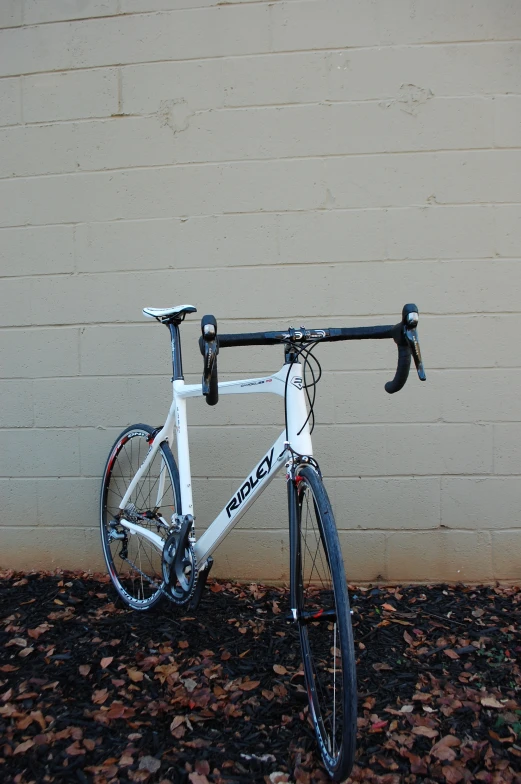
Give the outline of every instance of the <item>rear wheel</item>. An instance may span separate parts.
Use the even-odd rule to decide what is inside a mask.
[[[310,713],[326,769],[334,781],[346,779],[353,765],[355,749],[357,704],[355,661],[353,638],[347,586],[337,530],[328,496],[317,471],[309,466],[301,466],[296,478],[298,527],[299,531],[297,605],[300,638]]]
[[[154,429],[147,425],[139,424],[127,428],[117,439],[110,452],[104,472],[101,491],[101,535],[103,551],[109,574],[118,593],[126,604],[136,610],[148,610],[158,603],[163,595],[162,550],[174,515],[179,509],[179,482],[177,466],[167,443],[161,444],[150,465],[135,487],[123,513],[123,517],[130,525],[122,525],[120,521],[121,512],[119,506],[131,481],[147,455],[154,436]],[[155,537],[146,536],[150,531]]]

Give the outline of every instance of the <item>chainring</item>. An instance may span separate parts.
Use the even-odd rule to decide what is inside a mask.
[[[164,585],[163,591],[171,601],[178,605],[184,605],[189,603],[195,591],[197,584],[198,571],[196,558],[193,546],[188,537],[181,532],[172,532],[166,539],[163,550],[162,566]]]

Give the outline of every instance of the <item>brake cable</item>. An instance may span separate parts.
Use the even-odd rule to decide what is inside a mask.
[[[312,351],[320,341],[315,341],[309,344],[305,344],[300,346],[295,345],[291,340],[283,340],[283,344],[289,346],[296,356],[292,360],[289,367],[285,382],[284,395],[284,406],[285,418],[286,440],[288,440],[287,395],[287,390],[291,368],[302,355],[304,357],[303,370],[303,387],[305,390],[309,406],[309,412],[302,426],[296,435],[300,435],[308,422],[311,418],[311,423],[310,432],[313,432],[315,424],[314,407],[316,396],[316,387],[322,376],[322,369],[319,361]],[[306,372],[308,368],[311,373],[313,380],[309,383],[306,382]],[[311,363],[311,359],[315,362],[318,370],[318,375],[315,377],[315,372]],[[313,390],[312,397],[309,391]]]

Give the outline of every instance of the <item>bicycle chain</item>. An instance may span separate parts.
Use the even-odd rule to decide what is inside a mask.
[[[157,583],[140,569],[129,559],[125,557],[120,555],[119,557],[126,562],[130,564],[133,569],[143,577],[152,585],[157,589],[161,589],[163,587]]]

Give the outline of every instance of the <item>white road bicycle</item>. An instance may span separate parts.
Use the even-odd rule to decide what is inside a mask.
[[[384,386],[392,394],[405,385],[413,356],[420,379],[425,380],[417,334],[418,311],[415,305],[405,305],[400,322],[393,326],[318,329],[290,328],[285,331],[218,335],[216,319],[209,315],[202,318],[199,345],[204,358],[202,384],[184,384],[181,355],[180,326],[186,315],[197,310],[190,305],[165,308],[144,308],[143,313],[170,328],[173,369],[173,401],[163,428],[139,424],[130,426],[118,437],[109,454],[103,476],[101,495],[101,536],[104,555],[112,582],[123,601],[134,610],[149,610],[165,596],[178,605],[197,607],[213,562],[212,553],[281,468],[285,468],[288,491],[290,559],[290,619],[298,628],[310,713],[325,766],[333,781],[346,779],[354,761],[357,710],[355,660],[347,584],[341,550],[333,513],[313,451],[310,425],[320,366],[312,352],[318,343],[343,340],[394,339],[398,346],[398,365],[395,378]],[[271,448],[265,453],[209,527],[198,539],[195,534],[186,409],[186,399],[205,395],[208,405],[216,405],[220,394],[276,394],[284,399],[285,428]],[[271,376],[218,383],[216,354],[225,347],[282,344],[285,359],[281,370]],[[175,433],[178,463],[171,452]]]

